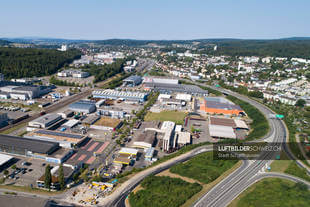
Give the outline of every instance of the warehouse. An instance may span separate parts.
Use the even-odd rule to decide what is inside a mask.
[[[61,115],[55,114],[46,114],[34,120],[29,122],[29,127],[42,128],[46,128],[54,124],[62,119]]]
[[[142,81],[142,80],[141,76],[131,76],[123,80],[123,83],[128,86],[135,86],[139,85]]]
[[[133,146],[133,147],[146,149],[147,148],[151,148],[153,145],[156,139],[156,135],[157,133],[153,131],[146,131],[138,135],[137,139],[134,141]]]
[[[100,130],[111,130],[115,131],[117,129],[121,127],[122,123],[122,121],[118,119],[114,119],[109,117],[101,117],[101,118],[94,123],[95,124],[90,125],[90,128]]]
[[[60,77],[66,77],[81,78],[85,78],[89,76],[89,74],[90,73],[86,72],[80,70],[74,69],[68,69],[57,73],[57,76]]]
[[[176,99],[179,100],[187,101],[187,102],[191,101],[192,97],[190,94],[183,94],[179,93],[176,95]]]
[[[5,154],[0,153],[0,172],[5,169],[11,164],[14,159],[13,157]]]
[[[51,173],[51,189],[59,190],[60,188],[59,175],[60,173],[59,166],[56,166],[52,168]],[[63,174],[65,183],[67,183],[72,176],[75,171],[71,168],[69,167],[63,166]],[[42,188],[44,188],[45,184],[45,173],[35,182],[37,183],[37,187]]]
[[[148,95],[147,93],[136,92],[124,91],[120,91],[109,89],[105,89],[107,90],[96,90],[92,92],[93,97],[96,98],[113,99],[111,100],[121,99],[127,101],[143,102],[147,100],[146,99]]]
[[[153,90],[164,94],[179,93],[183,93],[190,94],[196,96],[206,96],[208,95],[208,91],[204,90],[197,86],[193,85],[174,84],[160,83],[145,83],[144,85],[144,89],[147,90]]]
[[[66,129],[70,129],[79,124],[80,122],[81,121],[74,119],[72,119],[68,121],[61,126],[64,127]]]
[[[130,156],[126,155],[122,154],[124,155],[120,155],[116,158],[114,158],[116,159],[112,162],[121,164],[125,165],[129,165],[131,162]]]
[[[152,161],[153,155],[154,157],[155,148],[153,147],[146,149],[145,154],[145,160],[148,161]]]
[[[96,107],[94,102],[92,101],[84,100],[80,100],[80,101],[73,103],[69,105],[69,109],[75,112],[83,113],[87,114],[92,113],[96,111]]]
[[[179,82],[179,80],[175,78],[170,78],[160,77],[150,76],[146,76],[144,77],[143,78],[143,82],[144,84],[148,83],[161,84],[178,84]]]
[[[220,139],[225,138],[232,139],[236,139],[236,135],[233,128],[228,126],[212,125],[210,123],[209,128],[210,136],[213,138],[218,138]]]
[[[240,106],[228,103],[224,103],[215,101],[211,101],[203,100],[201,104],[200,105],[200,110],[210,114],[218,114],[237,115],[243,115],[244,113]]]
[[[27,138],[29,138],[41,140],[54,142],[58,142],[60,146],[67,148],[71,148],[74,146],[78,145],[83,142],[86,138],[87,137],[78,134],[68,133],[54,131],[48,130],[36,130],[25,136]]]
[[[128,156],[132,156],[136,157],[138,153],[138,150],[131,148],[126,148],[124,147],[120,149],[119,154],[128,155]]]
[[[73,116],[74,114],[75,113],[71,110],[66,110],[62,112],[57,113],[59,114],[57,115],[61,115],[63,119],[65,119]]]
[[[156,100],[162,101],[162,99],[170,99],[171,97],[171,95],[169,94],[159,94],[158,99]]]
[[[175,135],[175,139],[176,139],[174,144],[179,146],[180,147],[191,143],[191,134],[188,132],[176,132]]]
[[[41,157],[45,158],[46,156],[51,154],[60,148],[58,143],[46,141],[38,140],[31,139],[19,137],[0,134],[0,151],[13,154],[26,155],[28,156]]]
[[[210,121],[209,123],[213,125],[215,125],[226,126],[231,127],[235,129],[248,129],[248,127],[246,123],[242,120],[236,119],[220,118],[216,117],[210,117]]]

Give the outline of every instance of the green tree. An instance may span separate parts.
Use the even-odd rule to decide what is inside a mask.
[[[15,164],[10,167],[14,170],[16,169],[16,165]]]
[[[9,171],[7,170],[6,171],[5,169],[4,174],[6,177],[9,173]]]
[[[65,180],[64,175],[63,166],[62,163],[59,167],[59,178],[60,188],[63,189],[65,188]]]
[[[51,169],[50,165],[47,165],[45,170],[45,174],[44,187],[50,189],[52,180]]]
[[[306,103],[306,101],[302,99],[298,99],[295,105],[296,106],[300,107],[304,107],[304,106]]]

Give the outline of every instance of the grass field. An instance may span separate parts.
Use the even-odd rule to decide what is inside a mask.
[[[298,183],[298,184],[291,181],[281,179],[277,178],[266,178],[253,185],[236,198],[228,207],[259,207],[263,206],[278,207],[282,207],[309,206],[310,200],[310,192],[306,186],[302,184]]]
[[[186,113],[178,111],[163,111],[159,113],[148,112],[145,117],[145,121],[151,121],[155,120],[162,121],[172,121],[176,123],[177,124],[183,124],[184,120],[186,116]]]
[[[131,193],[129,197],[130,206],[133,207],[177,207],[181,206],[183,204],[190,198],[197,193],[202,189],[201,185],[197,183],[189,183],[179,178],[173,178],[165,176],[152,176],[154,175],[148,177],[142,181],[140,190],[135,193]]]
[[[310,182],[310,177],[307,173],[305,169],[301,168],[297,165],[295,161],[291,160],[288,160],[286,155],[284,154],[286,153],[282,153],[281,156],[281,160],[277,160],[273,161],[271,165],[270,165],[272,173],[273,172],[279,172],[289,174],[303,179]]]
[[[219,177],[226,171],[233,167],[238,161],[239,160],[214,160],[213,157],[213,153],[211,152],[207,152],[198,155],[188,161],[187,162],[178,164],[172,167],[170,170],[173,173],[178,174],[182,176],[194,179],[202,183],[208,184],[209,183],[215,180]]]
[[[104,117],[102,117],[97,121],[93,124],[99,126],[105,126],[115,128],[118,126],[121,121],[118,119],[117,119],[106,117],[102,116]]]

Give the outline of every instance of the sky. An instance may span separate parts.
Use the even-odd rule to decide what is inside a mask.
[[[40,37],[96,40],[116,38],[128,39],[161,40],[220,38],[267,39],[272,39],[288,37],[310,37],[310,14],[309,10],[310,0],[183,0],[0,0],[0,37]]]

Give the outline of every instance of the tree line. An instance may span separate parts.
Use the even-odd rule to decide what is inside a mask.
[[[14,48],[0,47],[0,72],[5,75],[5,77],[9,79],[11,78],[34,77],[34,76],[38,77],[43,76],[50,75],[54,73],[59,69],[64,66],[71,63],[74,59],[78,59],[81,55],[80,51],[74,49],[63,52],[52,49],[23,48]]]

